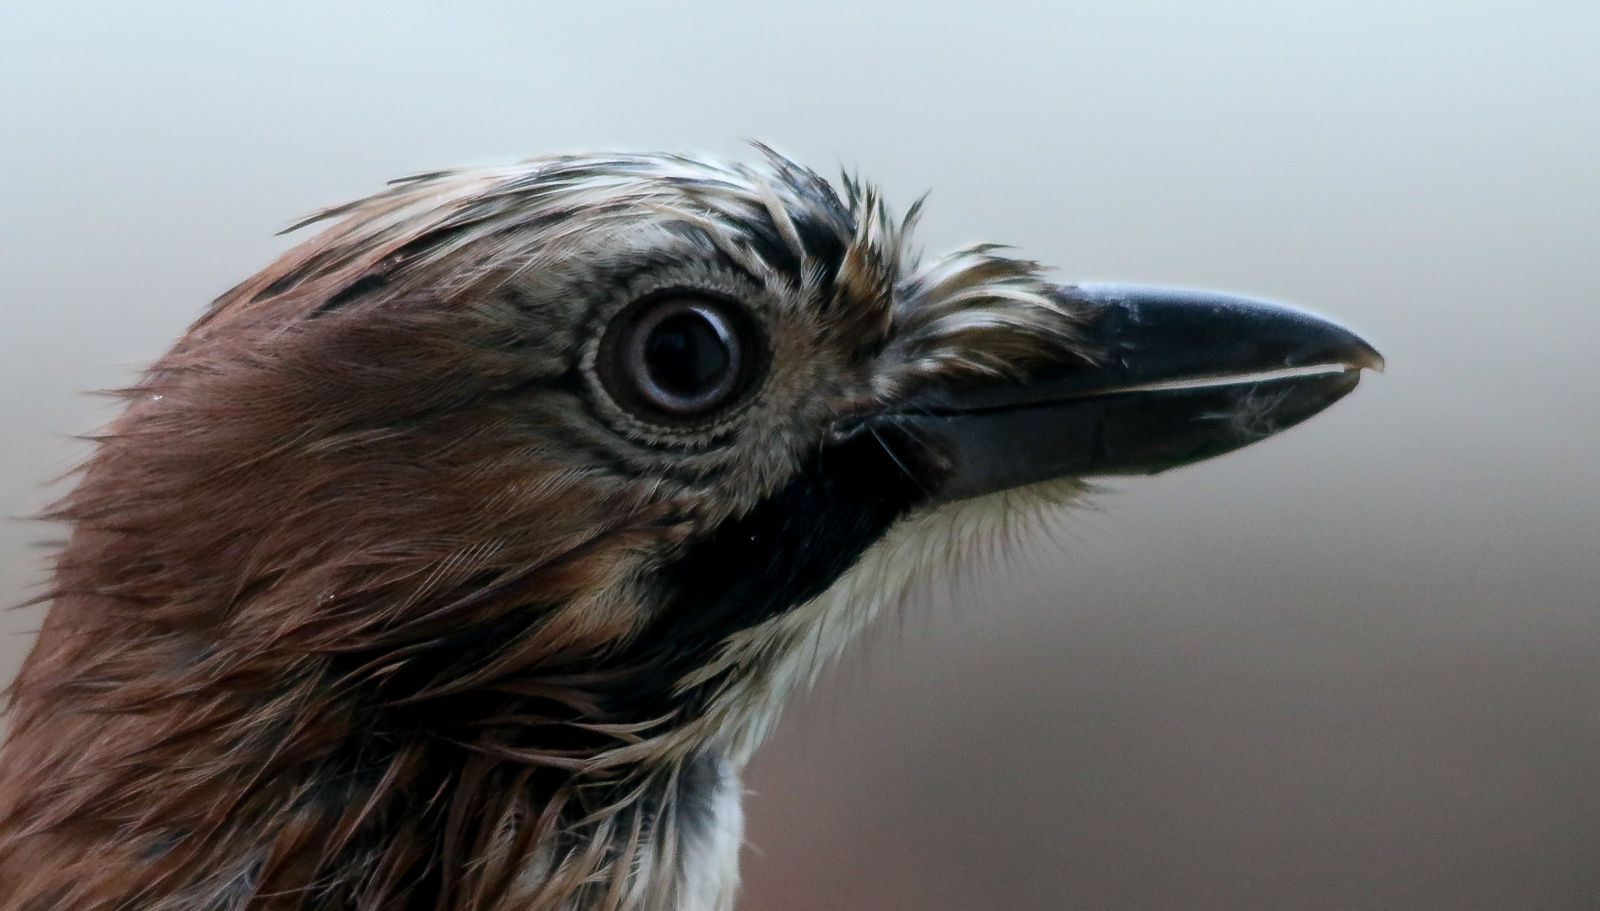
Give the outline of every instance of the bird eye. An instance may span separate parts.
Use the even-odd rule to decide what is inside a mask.
[[[610,393],[622,404],[646,418],[688,419],[705,416],[735,399],[750,381],[749,319],[732,304],[701,297],[671,296],[640,301],[624,310],[607,330],[601,346],[600,376]]]

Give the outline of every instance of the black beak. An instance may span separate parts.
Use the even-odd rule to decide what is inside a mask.
[[[870,422],[892,448],[913,447],[931,502],[947,502],[1054,478],[1157,473],[1229,452],[1298,424],[1337,401],[1357,385],[1362,368],[1383,370],[1383,359],[1368,343],[1336,324],[1287,307],[1216,294],[1107,285],[1084,285],[1059,288],[1063,303],[1092,317],[1084,332],[1094,364],[1081,359],[1037,370],[1024,381],[932,390]]]

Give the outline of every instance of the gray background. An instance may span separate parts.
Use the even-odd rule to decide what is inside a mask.
[[[1005,241],[1060,268],[1062,277],[1214,287],[1299,303],[1343,319],[1378,344],[1392,367],[1312,423],[1243,453],[1155,479],[1121,482],[1027,547],[985,566],[874,638],[791,714],[752,770],[745,909],[1600,908],[1600,307],[1600,3],[1345,2],[1314,5],[1227,3],[758,4],[44,3],[0,5],[0,512],[27,515],[85,449],[69,437],[108,419],[107,404],[80,391],[117,385],[162,351],[207,302],[291,242],[273,234],[302,213],[420,169],[598,147],[665,148],[748,156],[742,138],[760,138],[830,173],[841,162],[877,179],[900,206],[933,190],[921,238],[930,251],[973,240]],[[18,602],[38,583],[46,526],[14,520],[0,529],[1,599]],[[10,678],[37,613],[6,615],[0,675]]]

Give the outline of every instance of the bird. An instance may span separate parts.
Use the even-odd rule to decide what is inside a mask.
[[[49,613],[10,691],[0,769],[0,910],[421,909],[445,911],[725,911],[735,905],[742,837],[741,772],[795,689],[809,684],[861,630],[975,547],[1079,502],[1093,477],[1160,473],[1250,444],[1319,413],[1384,361],[1351,330],[1293,308],[1219,293],[1051,281],[1042,265],[986,243],[927,259],[912,244],[921,201],[897,217],[874,186],[849,172],[833,182],[762,144],[750,163],[668,152],[575,154],[416,175],[296,224],[318,232],[218,298],[121,396],[124,411],[100,432],[73,489],[43,515],[67,528],[43,602]]]

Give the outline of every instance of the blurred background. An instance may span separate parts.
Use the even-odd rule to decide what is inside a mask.
[[[743,140],[757,137],[825,172],[858,167],[903,207],[932,190],[920,238],[929,252],[976,240],[1007,242],[1076,279],[1210,287],[1299,304],[1349,323],[1388,355],[1390,370],[1308,425],[1224,459],[1154,478],[1118,482],[1020,551],[975,568],[878,633],[793,710],[751,770],[744,909],[1600,909],[1600,3],[1268,2],[709,3],[12,3],[0,5],[0,513],[24,517],[64,488],[49,485],[87,452],[73,437],[109,419],[109,403],[82,392],[126,383],[218,295],[294,241],[274,234],[303,213],[419,170],[594,148],[667,149],[753,157]],[[37,589],[51,527],[11,520],[0,527],[0,600],[16,604]],[[13,675],[39,612],[4,614],[0,678]]]

